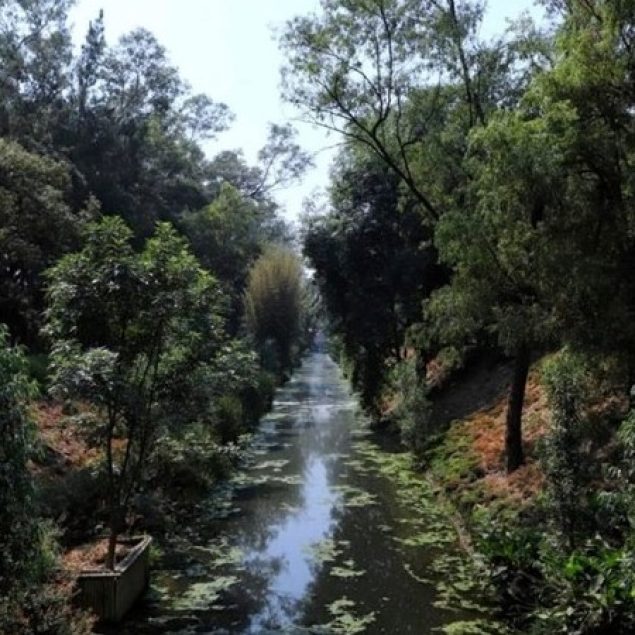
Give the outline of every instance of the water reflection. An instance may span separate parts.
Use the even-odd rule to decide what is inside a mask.
[[[405,552],[394,539],[395,526],[409,511],[398,508],[392,483],[363,469],[354,449],[354,428],[359,428],[360,417],[354,400],[336,365],[325,354],[317,353],[308,358],[289,384],[279,391],[272,413],[263,420],[255,442],[253,464],[235,478],[232,487],[217,493],[184,525],[182,535],[175,536],[153,579],[153,593],[118,633],[234,633],[301,632],[337,632],[338,611],[346,609],[360,616],[359,627],[367,623],[367,633],[428,633],[447,620],[447,615],[433,607],[433,591],[407,573],[426,567],[426,552]],[[315,625],[331,624],[331,630],[314,630]]]

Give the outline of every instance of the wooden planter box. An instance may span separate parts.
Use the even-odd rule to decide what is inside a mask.
[[[78,606],[91,610],[102,622],[119,622],[146,590],[149,584],[149,551],[152,540],[149,536],[142,539],[132,539],[123,542],[138,543],[116,567],[114,571],[84,571],[77,577],[77,585],[79,589],[77,600]]]

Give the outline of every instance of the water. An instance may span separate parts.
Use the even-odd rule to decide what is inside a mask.
[[[423,582],[434,548],[408,544],[407,539],[422,522],[421,514],[404,502],[404,485],[373,468],[368,459],[375,442],[369,438],[355,400],[336,366],[326,354],[315,353],[308,357],[289,383],[279,391],[272,411],[263,421],[255,441],[253,464],[235,478],[234,483],[182,521],[182,529],[172,540],[153,577],[153,587],[146,600],[116,633],[356,633],[425,634],[457,618],[457,614],[435,607],[434,584]]]

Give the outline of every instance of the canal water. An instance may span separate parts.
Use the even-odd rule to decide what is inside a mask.
[[[441,514],[430,513],[431,503],[422,500],[415,477],[399,478],[399,456],[378,447],[338,366],[324,353],[315,353],[307,357],[290,382],[278,391],[272,412],[264,418],[254,440],[251,461],[229,483],[182,521],[155,569],[150,594],[117,633],[204,633],[225,634],[314,633],[427,634],[466,616],[439,602],[443,574],[430,578],[431,563],[440,550],[454,551],[455,535]]]

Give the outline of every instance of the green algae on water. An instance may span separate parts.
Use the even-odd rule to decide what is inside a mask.
[[[220,599],[223,592],[228,590],[238,582],[237,576],[220,576],[212,580],[195,583],[190,586],[185,593],[179,597],[174,599],[172,606],[173,610],[180,611],[202,611],[220,607],[217,603]]]

